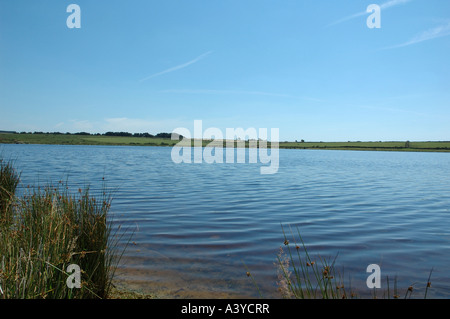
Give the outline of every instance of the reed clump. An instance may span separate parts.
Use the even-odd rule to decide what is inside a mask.
[[[350,284],[344,284],[344,279],[343,272],[337,270],[336,265],[337,256],[333,258],[313,257],[309,252],[297,228],[298,242],[291,229],[292,238],[290,242],[282,226],[284,238],[284,242],[277,256],[277,262],[275,263],[278,273],[278,290],[283,298],[292,299],[354,299],[362,297],[354,290]],[[415,289],[413,285],[408,286],[403,292],[397,286],[397,280],[395,277],[393,290],[391,290],[389,277],[387,277],[387,290],[378,294],[375,288],[370,298],[375,299],[381,298],[386,299],[410,299]],[[431,268],[424,290],[423,298],[426,299],[431,285],[431,277],[433,270]],[[252,275],[247,272],[248,276]]]
[[[5,161],[0,155],[0,224],[11,224],[13,217],[12,206],[16,189],[19,183],[20,178],[20,174],[16,170],[13,165],[13,161]]]
[[[26,299],[33,298],[52,298],[56,299],[75,298],[107,298],[112,288],[112,280],[118,259],[115,248],[116,241],[113,237],[111,223],[108,218],[112,198],[105,190],[100,197],[91,196],[88,188],[80,189],[72,195],[65,183],[59,182],[57,186],[49,185],[42,188],[28,188],[21,197],[16,196],[12,185],[17,187],[20,178],[10,162],[1,161],[1,185],[0,236],[0,298]],[[67,272],[68,266],[76,264],[81,271],[81,287],[69,288],[68,281],[71,274]]]
[[[278,290],[284,298],[295,299],[345,299],[354,297],[354,293],[343,284],[343,277],[336,269],[335,265],[336,257],[332,259],[323,258],[319,256],[315,258],[310,255],[302,238],[298,232],[299,243],[293,235],[291,243],[283,229],[284,242],[277,256],[277,260],[276,264],[278,272]]]

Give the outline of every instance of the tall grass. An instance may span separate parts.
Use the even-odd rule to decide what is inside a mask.
[[[324,258],[320,256],[312,256],[305,244],[297,228],[297,239],[291,229],[289,237],[282,227],[284,238],[284,242],[279,251],[276,263],[278,279],[278,290],[283,298],[290,299],[350,299],[361,298],[357,291],[352,288],[351,281],[344,281],[344,273],[338,270],[336,266],[337,256],[330,258]],[[412,298],[414,288],[413,284],[404,289],[399,289],[395,278],[393,284],[393,290],[391,290],[389,277],[387,277],[387,290],[377,293],[376,289],[373,290],[371,299],[384,298],[391,299],[408,299]],[[426,300],[431,284],[431,276],[434,269],[431,269],[426,284],[424,285],[425,291],[423,297]],[[247,276],[252,278],[253,283],[257,287],[256,282],[247,267]],[[262,298],[263,297],[259,289],[257,290]]]
[[[337,256],[332,259],[323,258],[319,256],[315,258],[310,255],[302,238],[298,231],[299,243],[292,235],[292,244],[283,228],[284,241],[285,251],[282,247],[277,257],[278,265],[278,280],[279,290],[284,298],[307,299],[314,299],[318,298],[329,299],[345,299],[350,297],[354,297],[354,293],[343,284],[344,281],[342,275],[336,270],[335,263]]]
[[[0,298],[107,298],[111,290],[115,267],[119,257],[115,249],[117,238],[113,237],[111,223],[108,218],[112,197],[105,191],[97,198],[90,195],[89,188],[81,189],[71,195],[66,184],[60,182],[56,187],[51,185],[41,188],[29,188],[21,198],[8,191],[2,201],[8,204],[2,206],[2,215],[7,215],[0,224]],[[67,284],[68,276],[67,267],[72,264],[78,265],[81,270],[81,288],[69,288]],[[11,172],[11,163],[1,162],[2,171]],[[11,183],[2,179],[1,187],[5,188]],[[3,214],[3,206],[8,209],[7,214]]]
[[[20,178],[20,174],[16,170],[13,165],[12,161],[4,161],[0,155],[0,225],[8,224],[12,222],[13,217],[12,206],[16,189],[19,183]]]

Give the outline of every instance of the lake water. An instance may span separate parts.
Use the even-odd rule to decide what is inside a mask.
[[[174,164],[171,159],[171,147],[15,145],[0,145],[0,152],[6,158],[16,158],[16,168],[22,171],[22,185],[44,185],[50,181],[66,180],[73,189],[90,183],[92,191],[100,190],[104,176],[109,188],[115,191],[112,206],[115,224],[135,232],[117,273],[120,284],[170,298],[201,298],[259,297],[257,290],[246,273],[248,267],[264,297],[277,298],[276,256],[284,240],[281,225],[289,232],[289,226],[296,233],[298,228],[311,255],[333,258],[337,255],[336,266],[362,295],[372,293],[366,286],[368,264],[377,264],[381,267],[382,289],[387,288],[385,279],[397,277],[399,288],[406,288],[413,283],[420,298],[432,267],[432,287],[428,296],[439,298],[450,298],[450,153],[337,151],[315,150],[279,150],[280,166],[276,175],[260,175],[260,164],[206,164]]]

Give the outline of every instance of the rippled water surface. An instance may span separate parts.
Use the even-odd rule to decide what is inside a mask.
[[[259,295],[246,273],[248,267],[265,297],[277,297],[276,256],[284,240],[281,225],[289,232],[289,226],[296,233],[298,228],[311,254],[333,258],[337,256],[336,264],[362,293],[366,292],[367,266],[374,263],[380,265],[383,279],[397,277],[399,288],[414,284],[418,292],[426,283],[429,273],[433,267],[431,296],[450,298],[450,229],[450,153],[381,152],[304,150],[280,150],[280,168],[275,175],[260,175],[260,164],[174,164],[171,159],[171,148],[157,147],[20,145],[1,145],[2,156],[16,158],[16,165],[22,172],[22,186],[67,180],[73,188],[89,184],[94,191],[101,188],[103,176],[114,195],[112,209],[116,226],[134,231],[131,245],[127,247],[117,278],[130,286],[171,298],[184,297],[254,297]]]

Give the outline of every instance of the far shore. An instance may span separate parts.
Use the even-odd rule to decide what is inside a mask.
[[[185,140],[182,142],[166,137],[161,137],[155,136],[149,137],[136,135],[126,136],[115,136],[96,134],[86,134],[38,133],[0,133],[0,144],[36,144],[59,145],[105,145],[128,146],[174,146],[178,144],[180,146],[196,146],[201,144],[204,147],[228,147],[232,145],[235,147],[272,147],[271,142],[251,140],[226,142],[222,140]],[[279,149],[302,149],[325,150],[349,150],[372,151],[398,151],[421,152],[450,152],[450,141],[355,141],[339,142],[305,141],[301,140],[299,141],[283,141],[278,143]]]

